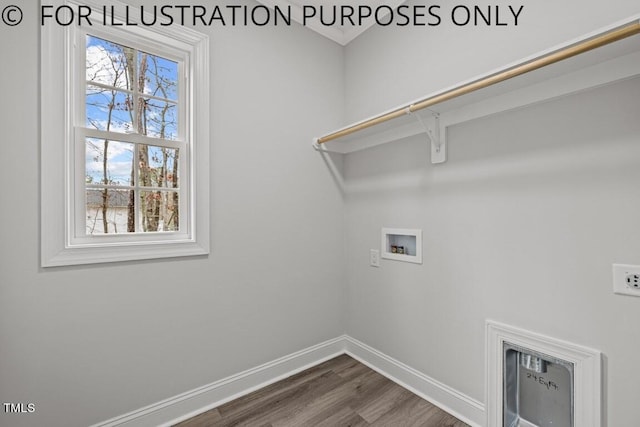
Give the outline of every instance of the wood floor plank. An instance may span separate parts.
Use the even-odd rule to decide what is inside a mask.
[[[349,407],[345,406],[339,410],[329,414],[321,415],[308,421],[315,427],[334,427],[338,426],[349,427],[367,427],[370,425],[364,419]]]
[[[368,368],[362,374],[352,380],[353,392],[349,403],[353,408],[357,410],[361,409],[374,399],[384,390],[390,388],[394,384],[388,379],[375,371]]]
[[[346,354],[342,354],[321,364],[330,369],[337,374],[344,377],[344,374],[354,369],[360,369],[363,365],[356,360]]]
[[[222,418],[217,409],[214,409],[198,415],[183,422],[179,424],[182,427],[207,427],[215,425],[221,425],[222,422]]]
[[[316,366],[278,382],[270,385],[223,405],[218,408],[224,417],[229,418],[237,416],[236,412],[246,412],[254,410],[258,410],[277,401],[285,401],[290,396],[300,392],[300,387],[313,387],[313,381],[321,381],[321,376],[331,374],[331,368],[325,364],[321,364]]]
[[[335,374],[337,378],[340,378],[340,382],[336,384],[334,388],[327,393],[314,393],[314,395],[306,397],[302,410],[296,412],[290,416],[274,422],[274,427],[313,425],[333,415],[335,412],[348,406],[351,397],[355,388],[355,380],[347,381]]]
[[[265,397],[259,405],[252,405],[246,408],[240,407],[228,412],[226,405],[219,408],[220,412],[226,425],[240,425],[249,427],[260,426],[267,422],[271,423],[274,427],[282,424],[281,420],[295,419],[299,413],[304,413],[310,402],[316,399],[329,394],[342,384],[343,380],[333,372],[329,371],[319,376],[303,382],[294,387],[288,388],[285,393],[276,393]]]
[[[352,378],[357,377],[365,373],[372,371],[370,368],[347,355],[343,355],[338,357],[341,359],[338,363],[330,365],[333,371],[337,374],[344,378]]]
[[[373,423],[372,426],[397,426],[408,427],[412,426],[429,427],[440,427],[441,416],[449,415],[438,408],[417,396],[413,395],[404,402],[385,414]]]
[[[410,426],[433,427],[468,427],[466,424],[345,354],[323,363],[176,425],[180,427],[303,427],[310,426],[329,427]]]
[[[373,423],[382,416],[400,406],[414,394],[394,383],[388,381],[381,387],[377,388],[371,396],[355,408],[356,412],[368,422]]]
[[[307,389],[317,389],[319,384],[324,383],[327,377],[333,375],[330,365],[323,363],[256,391],[233,401],[223,405],[218,408],[222,416],[227,420],[240,419],[254,413],[263,413],[268,410],[277,411],[288,405],[290,406],[297,403],[292,398],[305,394]],[[320,391],[325,390],[321,387]]]

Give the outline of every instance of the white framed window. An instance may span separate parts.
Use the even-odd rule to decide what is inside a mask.
[[[41,58],[41,263],[43,267],[208,254],[209,250],[209,72],[208,37],[181,26],[140,27],[136,26],[58,25],[54,22],[42,26]],[[85,1],[81,5],[92,7],[91,18],[100,22],[102,6],[93,0]],[[76,11],[80,5],[70,0],[56,0],[53,5]],[[126,7],[114,7],[111,11],[125,11]]]

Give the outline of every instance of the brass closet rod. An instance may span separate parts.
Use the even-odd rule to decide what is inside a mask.
[[[452,99],[490,86],[544,67],[629,37],[640,33],[640,20],[630,23],[578,43],[542,56],[525,63],[455,88],[386,113],[318,138],[316,142],[320,144],[342,137],[393,119]]]

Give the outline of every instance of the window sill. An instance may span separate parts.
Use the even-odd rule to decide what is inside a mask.
[[[102,246],[95,246],[67,247],[52,255],[42,254],[42,267],[53,267],[129,261],[204,255],[209,254],[209,248],[196,242],[190,241],[178,241],[168,242],[164,241],[153,243],[139,243],[126,245]]]

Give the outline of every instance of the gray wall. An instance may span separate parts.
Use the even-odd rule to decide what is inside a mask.
[[[609,427],[635,425],[639,419],[636,359],[640,300],[611,294],[611,262],[637,263],[640,246],[638,181],[639,81],[633,81],[451,128],[450,162],[431,167],[424,139],[416,138],[345,156],[346,205],[326,164],[309,147],[309,138],[349,121],[370,115],[638,12],[635,1],[602,2],[568,1],[527,1],[519,28],[373,28],[344,49],[300,27],[211,29],[212,52],[212,253],[208,257],[41,270],[39,266],[38,36],[37,5],[24,4],[25,22],[13,29],[0,24],[0,42],[5,59],[0,86],[5,101],[0,105],[5,159],[0,173],[3,189],[0,222],[0,401],[36,402],[37,413],[13,418],[0,413],[0,426],[78,426],[101,421],[225,377],[347,332],[351,335],[480,401],[484,401],[484,320],[490,318],[600,349],[605,353]],[[380,270],[368,267],[368,250],[379,246],[380,226],[423,228],[425,263],[421,266],[383,260]]]
[[[416,99],[425,95],[503,66],[580,36],[640,12],[637,0],[613,0],[605,3],[595,0],[523,0],[516,2],[507,0],[485,1],[468,0],[429,2],[410,0],[405,3],[411,5],[441,5],[440,14],[444,20],[440,26],[373,27],[348,45],[346,51],[346,111],[348,122],[359,120]],[[448,17],[454,5],[466,5],[471,8],[475,5],[485,8],[489,5],[500,7],[501,21],[508,21],[508,4],[514,7],[525,6],[518,19],[518,26],[454,26]]]
[[[343,48],[300,26],[272,28],[232,27],[207,30],[211,38],[212,76],[211,208],[212,250],[208,257],[50,269],[39,269],[39,156],[38,105],[39,55],[38,2],[23,2],[25,21],[13,29],[0,24],[0,40],[3,63],[0,85],[3,96],[0,118],[5,161],[0,169],[0,181],[4,183],[0,213],[0,402],[35,402],[36,414],[11,416],[0,413],[1,426],[80,426],[102,421],[234,374],[343,334],[343,199],[324,163],[310,147],[312,137],[323,129],[338,127],[343,117]]]
[[[344,162],[347,191],[347,253],[349,301],[347,333],[479,401],[484,401],[485,319],[492,319],[601,350],[605,355],[605,411],[610,427],[638,425],[640,421],[637,357],[639,350],[640,299],[612,294],[611,263],[640,263],[640,192],[640,169],[633,165],[640,156],[639,134],[640,79],[634,80],[449,128],[449,160],[444,165],[430,165],[427,137],[419,136],[347,155]],[[638,12],[636,1],[597,2],[573,1],[526,1],[519,29],[408,28],[403,31],[374,28],[347,46],[347,116],[352,120],[360,119],[531,54]],[[380,227],[423,228],[424,265],[382,260],[380,269],[368,266],[369,249],[380,247]]]

